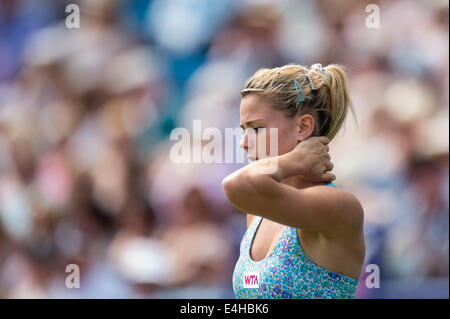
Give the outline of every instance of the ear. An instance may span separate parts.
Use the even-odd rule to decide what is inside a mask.
[[[314,131],[315,123],[314,117],[310,114],[305,114],[300,116],[297,120],[297,137],[299,141],[303,141],[307,139],[312,135]]]

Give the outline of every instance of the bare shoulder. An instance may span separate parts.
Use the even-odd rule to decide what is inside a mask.
[[[317,185],[319,186],[314,186],[307,189],[311,196],[317,200],[315,201],[321,201],[328,210],[336,215],[338,220],[342,226],[346,228],[346,231],[352,231],[352,233],[359,233],[362,229],[364,218],[364,210],[362,205],[358,198],[353,194],[341,188],[332,187],[325,185]]]
[[[253,220],[256,216],[255,215],[247,214],[247,228],[249,227]]]

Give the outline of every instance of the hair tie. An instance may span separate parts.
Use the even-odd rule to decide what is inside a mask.
[[[298,101],[301,102],[305,101],[305,97],[302,89],[298,81],[296,80],[294,80],[295,87],[297,94]],[[300,91],[301,93],[302,96],[300,96]]]
[[[315,90],[315,87],[313,82],[309,75],[305,72],[307,71],[304,71],[305,76],[306,76],[308,81],[311,88],[311,90]]]
[[[311,70],[320,72],[321,73],[330,81],[331,81],[331,74],[323,67],[321,63],[316,63],[311,66]]]

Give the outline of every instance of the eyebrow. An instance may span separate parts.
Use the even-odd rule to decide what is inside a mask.
[[[254,119],[256,120],[247,121],[244,123],[248,126],[256,125],[254,124],[257,123],[263,121],[262,119]],[[244,127],[241,123],[240,126],[243,130],[244,128]]]

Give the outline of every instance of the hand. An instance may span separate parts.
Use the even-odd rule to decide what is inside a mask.
[[[289,157],[296,165],[297,174],[307,181],[316,182],[325,182],[329,183],[336,179],[334,174],[326,172],[333,170],[333,165],[330,161],[329,149],[328,145],[329,141],[328,137],[324,136],[318,137],[311,137],[301,142],[289,153]]]

